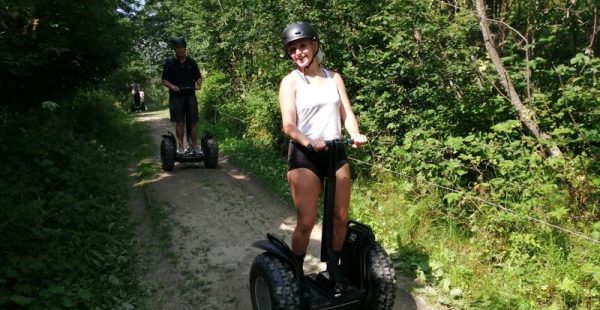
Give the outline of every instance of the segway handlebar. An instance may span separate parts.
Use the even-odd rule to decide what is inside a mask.
[[[354,139],[350,138],[344,138],[340,139],[326,140],[325,142],[327,146],[340,145],[350,145],[354,144]]]
[[[182,91],[187,92],[191,91],[195,91],[196,90],[195,87],[179,87],[179,90]]]
[[[354,144],[354,139],[350,138],[343,138],[339,139],[325,140],[325,142],[326,146],[330,147],[336,145],[350,145]],[[309,144],[307,147],[308,150],[314,151],[314,150],[313,146]]]
[[[196,88],[194,87],[179,87],[179,93],[182,94],[193,94],[196,90]]]

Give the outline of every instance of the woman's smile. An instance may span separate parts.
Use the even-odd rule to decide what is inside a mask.
[[[299,54],[301,55],[295,55],[294,60],[298,65],[301,65],[308,61],[308,57],[304,54]]]

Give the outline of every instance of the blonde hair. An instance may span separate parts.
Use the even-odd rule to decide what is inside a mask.
[[[319,64],[320,65],[322,65],[324,56],[324,54],[322,46],[319,46],[319,49],[315,57]]]

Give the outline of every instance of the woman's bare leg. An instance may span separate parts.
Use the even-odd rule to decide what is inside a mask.
[[[336,171],[336,189],[335,198],[334,221],[333,242],[333,246],[336,251],[340,251],[343,247],[346,235],[348,218],[348,211],[351,194],[351,189],[350,168],[347,163]]]
[[[292,196],[297,212],[297,224],[292,236],[292,251],[297,255],[301,255],[305,254],[310,240],[310,235],[315,223],[318,205],[318,201],[321,189],[321,184],[319,179],[311,170],[304,168],[299,168],[288,171],[288,182],[290,186]]]

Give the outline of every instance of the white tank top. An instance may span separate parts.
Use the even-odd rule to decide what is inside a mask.
[[[296,69],[296,118],[297,128],[305,135],[311,139],[321,138],[325,140],[336,139],[341,138],[341,119],[340,110],[341,100],[336,83],[331,72],[325,69],[326,81],[323,85],[317,86],[307,83],[303,74]]]

